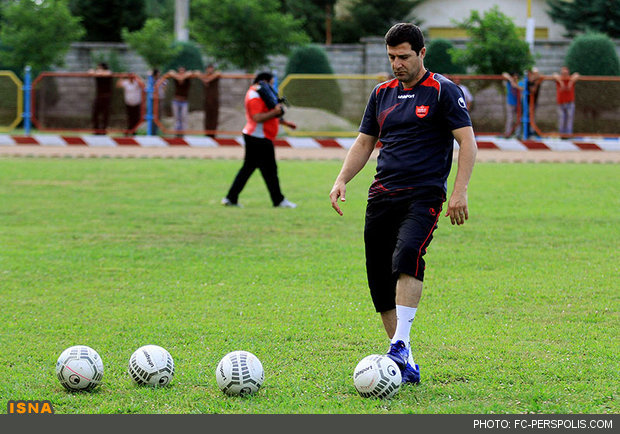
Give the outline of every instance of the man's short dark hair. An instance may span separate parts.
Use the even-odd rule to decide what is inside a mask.
[[[253,83],[256,84],[262,81],[270,82],[274,77],[272,73],[267,71],[265,71],[258,73],[255,77]]]
[[[398,23],[391,27],[385,36],[385,42],[387,46],[394,47],[406,42],[410,43],[413,50],[418,54],[424,46],[424,37],[422,32],[418,26],[410,23]]]

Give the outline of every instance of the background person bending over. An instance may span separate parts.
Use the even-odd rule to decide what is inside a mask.
[[[245,147],[245,153],[243,165],[237,174],[226,196],[222,201],[223,206],[239,206],[238,199],[241,192],[255,169],[259,169],[267,186],[274,207],[289,208],[296,208],[296,204],[287,200],[281,192],[277,170],[277,166],[273,141],[277,135],[280,123],[294,129],[297,125],[280,118],[284,110],[279,102],[273,108],[269,108],[266,101],[261,97],[261,86],[274,86],[274,76],[269,72],[262,72],[257,74],[245,97],[245,110],[246,122],[243,132]]]
[[[331,204],[338,214],[343,214],[338,201],[345,201],[346,185],[365,165],[380,138],[382,145],[378,158],[375,178],[369,189],[364,234],[368,283],[376,311],[380,313],[384,328],[391,341],[388,356],[399,366],[404,383],[419,383],[420,371],[412,356],[410,338],[412,325],[422,293],[425,264],[423,257],[430,243],[446,197],[447,179],[452,166],[453,144],[455,138],[460,146],[457,174],[446,212],[453,224],[462,225],[468,217],[467,188],[473,169],[477,148],[471,122],[462,93],[456,85],[444,77],[426,70],[423,63],[426,52],[422,32],[414,24],[402,23],[393,26],[385,36],[388,57],[396,78],[378,85],[371,92],[359,130],[359,134],[347,155],[330,193]]]

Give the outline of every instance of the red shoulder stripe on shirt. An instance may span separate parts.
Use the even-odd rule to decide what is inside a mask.
[[[376,90],[376,91],[377,96],[382,89],[398,87],[398,81],[396,78],[389,81],[383,83],[379,86],[378,86]]]
[[[441,89],[441,86],[439,82],[434,78],[434,74],[432,72],[421,84],[421,86],[433,87],[434,88],[440,93]]]

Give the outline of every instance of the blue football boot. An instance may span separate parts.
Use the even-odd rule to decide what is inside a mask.
[[[390,348],[388,352],[387,351],[387,356],[395,362],[398,366],[401,372],[405,369],[409,355],[409,351],[405,344],[402,340],[399,340],[394,343],[390,344]]]
[[[402,384],[409,383],[416,384],[420,383],[420,372],[419,365],[416,363],[414,368],[410,363],[407,363],[404,370],[401,370],[402,380]]]

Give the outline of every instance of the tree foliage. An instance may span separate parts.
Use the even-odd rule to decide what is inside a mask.
[[[123,29],[122,34],[124,41],[146,61],[151,68],[161,68],[173,59],[180,49],[180,47],[174,45],[174,37],[163,20],[156,18],[148,18],[142,29],[131,33],[127,28]]]
[[[620,61],[613,42],[607,35],[600,33],[587,33],[578,36],[571,42],[566,55],[566,64],[570,70],[578,72],[583,75],[620,76]]]
[[[173,46],[175,53],[171,60],[164,66],[164,72],[172,69],[176,70],[180,67],[183,67],[188,70],[198,70],[202,71],[204,69],[204,65],[200,48],[195,43],[190,41],[188,42],[176,41]]]
[[[5,3],[2,12],[2,21],[0,30],[1,52],[0,56],[2,65],[20,73],[26,65],[30,65],[34,71],[40,71],[63,63],[63,57],[70,47],[71,42],[80,39],[85,32],[77,18],[72,16],[66,2],[59,0],[36,1],[32,0],[22,0],[18,2]]]
[[[455,48],[452,42],[448,40],[440,38],[432,39],[427,46],[427,51],[424,60],[425,66],[431,71],[443,74],[463,74],[466,72],[466,68],[458,61],[454,59]]]
[[[472,10],[470,16],[458,25],[465,29],[470,39],[467,43],[465,49],[455,53],[456,60],[462,64],[472,68],[476,72],[480,74],[501,74],[502,72],[523,71],[533,66],[534,60],[528,45],[519,35],[517,28],[512,20],[504,14],[496,6],[488,10],[482,17],[477,10]]]
[[[126,28],[130,31],[135,31],[141,29],[146,19],[145,6],[144,0],[69,0],[70,8],[73,14],[81,18],[86,31],[84,38],[86,41],[109,42],[119,42],[122,40],[121,29]]]
[[[383,36],[389,29],[394,24],[398,22],[411,22],[415,24],[420,24],[411,14],[412,10],[426,0],[391,0],[387,6],[385,0],[351,0],[348,4],[344,16],[334,22],[334,41],[342,43],[355,43],[359,42],[360,38],[367,36]]]
[[[191,36],[199,42],[208,54],[223,64],[230,64],[248,71],[253,71],[258,67],[267,64],[269,55],[287,53],[293,46],[308,43],[310,38],[301,30],[301,22],[295,19],[289,14],[282,14],[279,10],[277,0],[246,0],[242,2],[235,0],[194,0],[191,4],[189,29]]]
[[[175,0],[145,0],[145,9],[146,19],[153,18],[159,18],[166,24],[167,28],[172,29],[174,28],[175,9]]]
[[[566,36],[572,37],[579,33],[586,32],[598,32],[603,33],[612,38],[620,38],[620,0],[546,0],[549,7],[548,14],[553,21],[564,26],[567,31]]]
[[[571,44],[567,52],[565,64],[571,72],[578,72],[582,75],[620,76],[620,61],[615,49],[615,45],[607,35],[600,33],[586,33],[576,37]],[[620,104],[620,88],[604,81],[579,81],[576,87],[575,103],[578,110],[582,111],[589,118],[596,119],[600,111],[607,110],[616,110]]]
[[[313,42],[324,43],[326,39],[326,23],[328,19],[333,19],[333,10],[336,0],[281,0],[282,5],[280,10],[284,13],[289,13],[296,19],[301,21],[303,29]],[[332,11],[332,16],[328,17],[328,10]]]

